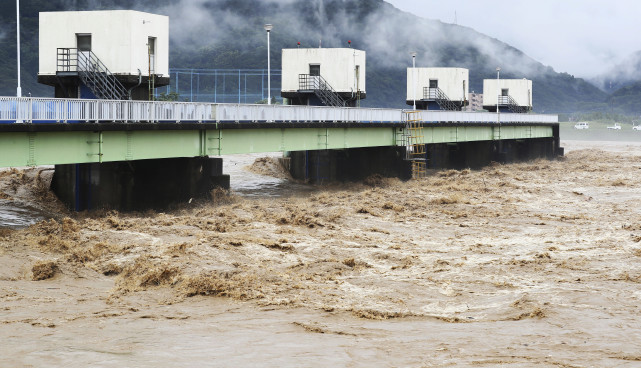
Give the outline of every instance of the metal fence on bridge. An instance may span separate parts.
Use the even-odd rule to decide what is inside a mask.
[[[361,122],[366,123],[401,122],[403,114],[406,110],[382,108],[344,108],[331,107],[247,104],[202,103],[192,102],[87,100],[74,99],[0,97],[0,124],[31,123],[102,123],[115,122],[124,124],[141,122],[152,123],[211,122]],[[420,111],[420,117],[425,122],[486,123],[495,123],[498,119],[497,113],[434,111]],[[501,123],[558,123],[558,115],[524,114],[516,114],[500,113]]]
[[[171,68],[169,72],[171,79],[170,85],[156,89],[158,99],[160,93],[168,94],[173,92],[177,94],[180,101],[195,102],[200,102],[252,104],[262,100],[266,100],[268,95],[267,86],[268,74],[266,69],[203,69]],[[281,76],[281,69],[271,69],[271,96],[278,102],[283,102],[280,96]]]

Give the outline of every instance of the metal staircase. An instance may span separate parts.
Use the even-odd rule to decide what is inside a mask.
[[[57,48],[57,74],[62,75],[77,75],[84,85],[88,87],[97,98],[107,100],[124,100],[128,99],[128,93],[125,88],[92,51],[80,51],[76,48]]]
[[[321,76],[315,76],[307,74],[299,74],[299,91],[312,91],[321,101],[325,106],[340,107],[344,107],[346,104],[346,100],[341,97]]]
[[[449,99],[449,98],[440,88],[436,87],[437,88],[424,87],[423,92],[423,100],[431,100],[436,101],[439,106],[442,110],[457,111],[461,108],[453,101]]]
[[[499,95],[498,97],[499,105],[506,106],[507,106],[510,111],[514,113],[524,113],[528,112],[529,108],[530,107],[524,106],[520,106],[511,96],[507,95]]]

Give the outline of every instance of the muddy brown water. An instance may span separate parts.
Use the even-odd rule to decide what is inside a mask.
[[[230,175],[230,186],[235,194],[243,197],[258,198],[285,197],[303,195],[316,191],[315,187],[294,181],[280,168],[275,167],[277,157],[282,156],[278,152],[268,154],[242,154],[225,156],[223,163],[223,172]],[[48,211],[42,208],[33,207],[30,203],[33,199],[15,193],[20,200],[7,200],[0,196],[0,229],[5,228],[13,229],[26,227],[44,219],[54,218],[59,215],[58,211]],[[49,168],[44,168],[44,175],[48,176],[52,173]],[[258,160],[257,164],[253,163]],[[23,192],[25,188],[21,188]]]
[[[40,211],[27,205],[6,200],[0,200],[0,228],[5,228],[14,229],[23,228],[42,220],[47,217],[47,214]]]
[[[0,366],[151,366],[396,367],[641,367],[641,146],[637,143],[565,142],[568,154],[563,160],[492,166],[478,171],[441,171],[422,181],[403,182],[393,179],[319,188],[290,195],[258,197],[236,195],[166,213],[122,214],[114,212],[72,215],[57,207],[40,182],[47,179],[30,172],[0,176],[0,190],[9,201],[33,197],[31,205],[56,215],[50,220],[17,230],[0,230]],[[277,180],[271,190],[288,184]]]

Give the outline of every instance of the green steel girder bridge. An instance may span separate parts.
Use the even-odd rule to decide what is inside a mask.
[[[217,156],[230,154],[287,151],[304,151],[392,146],[405,146],[404,121],[405,109],[338,108],[302,106],[228,104],[151,101],[125,101],[0,97],[0,167],[11,167],[124,161],[167,158]],[[421,119],[425,122],[423,140],[424,144],[556,138],[558,143],[558,119],[557,115],[432,111],[421,111]]]

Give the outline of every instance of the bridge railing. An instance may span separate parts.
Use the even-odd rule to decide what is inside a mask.
[[[33,98],[0,97],[0,123],[103,123],[107,122],[128,123],[170,123],[193,122],[363,122],[371,123],[390,122],[401,122],[404,110],[383,108],[359,108],[269,105],[226,104],[156,101],[129,101]],[[426,122],[498,122],[498,114],[492,113],[437,111],[421,111],[421,119]],[[511,114],[501,113],[500,122],[521,122],[525,123],[558,122],[558,117],[554,115],[526,114]]]
[[[394,109],[378,109],[346,108],[324,107],[300,106],[282,105],[254,105],[232,104],[215,104],[215,120],[220,121],[247,121],[256,122],[260,121],[267,122],[273,121],[296,122],[385,122],[395,122],[400,121],[402,110]]]
[[[423,122],[454,122],[481,123],[494,123],[498,122],[505,123],[558,123],[558,115],[546,114],[501,113],[499,114],[492,112],[476,112],[454,111],[422,111],[420,115]]]

